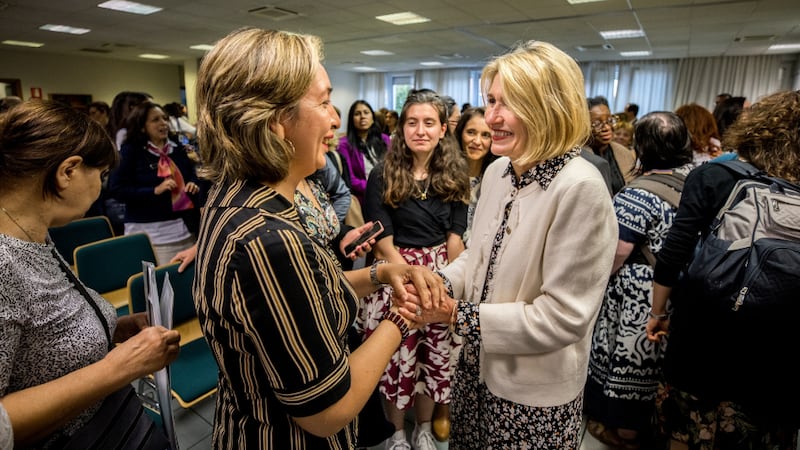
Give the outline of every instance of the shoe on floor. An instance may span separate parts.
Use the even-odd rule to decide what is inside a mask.
[[[385,442],[385,450],[411,450],[411,446],[407,440],[403,437],[398,439],[391,435]]]
[[[414,445],[414,450],[437,450],[434,440],[433,434],[429,431],[423,430],[418,429],[420,428],[416,428],[412,434],[412,441]]]
[[[449,404],[436,404],[435,407],[432,422],[432,431],[434,438],[440,442],[445,442],[449,440],[451,423],[450,418],[450,411]]]

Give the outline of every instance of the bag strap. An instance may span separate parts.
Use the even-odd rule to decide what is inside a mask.
[[[734,173],[766,184],[773,185],[777,188],[783,190],[790,190],[800,194],[800,186],[782,178],[770,176],[764,171],[747,162],[737,159],[714,162]]]
[[[101,323],[107,338],[109,350],[113,348],[113,342],[110,334],[108,322],[98,306],[83,284],[60,257],[54,247],[53,249],[53,255],[58,262],[61,269],[67,276],[70,282],[74,284],[74,285],[93,309]]]
[[[656,195],[674,207],[678,206],[685,179],[685,175],[674,173],[654,173],[640,176],[630,182],[626,187],[643,189]]]
[[[678,207],[685,179],[684,175],[673,172],[668,173],[653,173],[640,176],[628,183],[627,188],[638,188],[653,193],[672,206],[676,208]],[[645,242],[639,245],[639,249],[651,267],[655,265],[656,259]]]

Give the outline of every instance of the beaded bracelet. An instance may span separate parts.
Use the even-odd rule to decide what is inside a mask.
[[[648,316],[651,318],[656,319],[661,321],[669,318],[669,314],[667,313],[661,314],[657,314],[653,313],[652,309],[648,312]]]
[[[384,315],[384,319],[390,321],[396,325],[401,333],[401,342],[405,340],[410,334],[410,329],[403,317],[395,311],[388,310]]]

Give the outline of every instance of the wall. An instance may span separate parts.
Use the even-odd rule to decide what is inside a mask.
[[[50,93],[71,94],[91,94],[94,101],[104,101],[110,104],[117,93],[124,90],[143,91],[152,95],[155,101],[162,104],[180,100],[180,88],[183,84],[180,78],[181,64],[170,64],[115,60],[91,56],[68,56],[36,51],[16,51],[1,49],[0,54],[0,78],[17,78],[21,80],[23,98],[27,100],[31,96],[30,87],[42,88],[42,98],[47,99]]]
[[[199,60],[184,60],[177,64],[171,64],[116,60],[90,56],[67,56],[29,50],[19,51],[0,49],[0,78],[21,78],[23,99],[29,99],[31,87],[41,87],[43,99],[51,93],[72,94],[91,94],[95,101],[101,100],[110,104],[117,93],[124,90],[143,91],[152,95],[157,103],[163,104],[180,100],[180,87],[185,86],[190,121],[196,121],[195,89]],[[346,114],[352,102],[358,99],[359,85],[358,73],[330,70],[329,75],[333,87],[332,101],[343,113],[341,131],[346,130]],[[181,80],[181,71],[185,79]]]
[[[331,96],[333,104],[341,110],[342,120],[339,131],[345,133],[347,128],[347,115],[350,107],[353,102],[359,99],[360,80],[359,73],[336,70],[329,70],[328,72],[333,90]]]

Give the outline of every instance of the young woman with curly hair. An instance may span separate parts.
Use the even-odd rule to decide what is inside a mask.
[[[466,162],[448,129],[446,104],[434,91],[413,91],[406,99],[391,148],[386,154],[384,162],[374,169],[368,180],[366,192],[365,218],[372,221],[380,220],[385,228],[373,248],[376,257],[390,262],[426,266],[433,270],[441,269],[465,250],[462,236],[466,228],[470,188]],[[404,411],[415,405],[417,426],[412,437],[414,448],[434,449],[431,422],[434,403],[450,403],[451,356],[454,346],[448,325],[432,324],[412,332],[395,354],[382,377],[379,387],[387,402],[385,412],[397,431],[386,448],[408,448],[403,429]],[[391,305],[391,290],[386,288],[366,297],[359,319],[367,337],[371,334]]]

